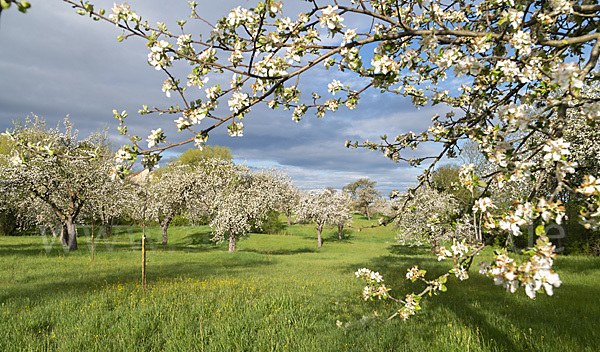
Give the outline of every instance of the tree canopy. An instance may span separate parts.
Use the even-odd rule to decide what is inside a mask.
[[[105,183],[112,181],[110,177],[111,160],[95,156],[109,152],[105,134],[93,134],[79,141],[77,132],[67,118],[64,122],[64,132],[57,128],[47,129],[44,121],[36,117],[35,120],[28,120],[23,124],[16,125],[14,129],[6,134],[12,142],[17,141],[9,166],[0,167],[1,186],[3,194],[12,194],[14,201],[23,212],[31,215],[33,222],[48,225],[59,223],[62,228],[63,242],[71,250],[78,250],[75,223],[78,218]],[[42,147],[49,153],[39,153],[36,147]]]
[[[216,145],[214,146],[206,145],[201,148],[190,148],[181,154],[177,158],[170,160],[169,164],[174,165],[185,165],[194,166],[200,164],[202,160],[209,158],[217,158],[229,161],[233,159],[231,151],[228,147]]]
[[[343,187],[343,190],[348,193],[354,204],[356,208],[364,210],[364,214],[367,216],[368,220],[371,220],[369,208],[380,196],[381,198],[381,193],[375,189],[377,181],[372,181],[367,178],[362,178]]]

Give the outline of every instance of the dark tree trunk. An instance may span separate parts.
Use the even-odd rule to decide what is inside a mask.
[[[167,231],[169,226],[172,219],[172,217],[167,219],[166,220],[163,224],[160,224],[162,231],[162,243],[163,245],[167,245],[168,239]]]
[[[104,231],[104,236],[107,238],[111,237],[112,231],[112,223],[113,219],[111,217],[109,220],[105,221],[104,225],[103,223]]]
[[[342,236],[343,228],[345,226],[341,225],[338,225],[338,239],[341,240],[342,240]]]
[[[68,234],[66,224],[62,223],[64,224],[61,224],[60,240],[63,246],[68,246]]]
[[[229,236],[229,253],[231,253],[235,252],[236,246],[236,237],[234,232],[230,231]]]
[[[77,242],[77,234],[74,220],[73,218],[69,216],[66,220],[67,240],[67,244],[69,248],[69,251],[74,251],[78,249]]]

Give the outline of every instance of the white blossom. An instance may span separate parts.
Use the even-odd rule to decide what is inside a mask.
[[[228,102],[231,111],[233,111],[237,113],[241,110],[247,105],[249,104],[249,102],[248,98],[249,98],[248,94],[237,91],[235,91],[232,96],[232,97]]]
[[[580,77],[580,71],[576,64],[572,62],[568,62],[570,63],[565,63],[559,66],[553,71],[551,84],[557,84],[560,89],[567,89],[571,86],[575,88],[583,88],[583,82]]]
[[[10,158],[10,163],[14,166],[21,166],[23,163],[23,161],[19,155],[16,155]]]
[[[151,46],[151,51],[148,55],[148,61],[150,65],[154,66],[156,70],[160,70],[161,68],[165,68],[171,66],[174,58],[172,56],[168,56],[166,49],[170,46],[168,42],[164,40],[155,41],[152,47]]]
[[[155,146],[164,139],[164,134],[161,128],[159,128],[155,130],[152,130],[146,141],[148,142],[148,148],[152,148]]]
[[[332,6],[330,5],[326,8],[321,10],[322,14],[319,18],[320,26],[323,28],[327,28],[332,35],[342,30],[344,27],[341,22],[345,21],[340,15],[336,13],[338,6]]]
[[[562,156],[570,154],[569,148],[571,143],[565,142],[563,138],[560,138],[556,140],[550,140],[544,145],[543,150],[546,154],[544,156],[544,160],[549,161],[557,161],[561,160]]]
[[[115,154],[115,160],[117,163],[121,163],[124,161],[128,161],[132,159],[132,158],[131,154],[127,151],[121,148]]]

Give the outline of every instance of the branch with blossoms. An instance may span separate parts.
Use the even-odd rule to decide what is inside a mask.
[[[425,185],[439,161],[457,156],[466,141],[476,142],[492,168],[488,174],[476,174],[469,164],[460,169],[460,181],[478,199],[462,211],[473,216],[475,244],[464,244],[479,250],[502,231],[518,237],[524,224],[561,222],[566,213],[558,195],[562,192],[576,193],[587,199],[581,214],[584,225],[596,229],[600,223],[600,197],[596,175],[579,175],[580,161],[571,157],[582,146],[565,139],[565,132],[574,122],[592,127],[600,120],[600,99],[597,94],[586,94],[586,90],[599,91],[592,83],[599,78],[600,36],[597,30],[600,7],[581,1],[553,0],[545,2],[523,1],[421,0],[335,1],[323,5],[313,1],[304,2],[307,11],[292,19],[283,15],[283,1],[264,1],[249,9],[238,7],[212,25],[210,35],[204,40],[185,32],[186,21],[177,22],[179,34],[172,33],[163,22],[152,26],[126,4],[114,5],[109,15],[85,1],[63,0],[76,8],[79,14],[111,23],[124,32],[117,39],[139,38],[148,44],[148,64],[167,75],[161,89],[168,96],[176,95],[181,102],[166,108],[144,106],[139,113],[175,115],[173,122],[179,131],[192,134],[181,143],[170,143],[160,126],[148,132],[147,147],[140,142],[144,139],[128,132],[125,122],[126,112],[115,112],[122,133],[133,142],[117,151],[117,162],[130,163],[141,156],[144,165],[151,167],[159,161],[161,151],[190,142],[201,147],[215,128],[224,125],[231,136],[243,137],[244,119],[261,102],[273,109],[289,110],[293,120],[299,121],[311,111],[320,118],[343,107],[353,110],[364,95],[374,92],[410,99],[415,107],[446,105],[450,112],[431,117],[431,126],[423,131],[383,137],[381,142],[347,142],[346,147],[378,150],[394,162],[403,161],[415,166],[428,164],[414,192]],[[511,207],[504,214],[493,214],[494,205],[488,193],[508,182],[531,182],[530,194],[510,200]],[[343,82],[334,74],[326,89],[302,92],[304,73],[316,70],[318,66],[354,74],[353,79]],[[510,261],[499,254],[495,266],[513,288],[512,275],[523,277],[530,290],[539,286],[528,279],[532,272],[505,269]],[[550,285],[560,282],[548,271],[552,261],[537,259],[531,264]],[[472,262],[472,251],[456,260],[452,274],[462,277]],[[410,152],[427,144],[440,145],[433,155],[411,157]],[[192,68],[184,79],[171,73],[178,62],[185,62]],[[190,1],[191,19],[205,22],[196,10],[198,2]],[[211,81],[225,74],[232,76],[228,87]],[[550,244],[539,244],[538,252],[546,253]],[[116,164],[121,173],[128,168]],[[450,90],[456,81],[460,88]],[[444,83],[450,76],[452,84]]]
[[[461,281],[469,279],[468,271],[473,263],[473,259],[487,244],[471,245],[463,241],[459,242],[455,240],[449,248],[443,247],[438,248],[438,261],[453,258],[454,266],[447,272],[432,280],[424,278],[427,272],[416,265],[407,270],[406,279],[414,282],[418,280],[426,284],[425,288],[419,293],[411,293],[406,295],[404,299],[395,298],[389,293],[391,289],[385,286],[383,276],[378,273],[366,268],[359,269],[355,274],[357,278],[363,279],[367,285],[363,288],[362,295],[364,300],[383,299],[389,299],[402,305],[397,311],[387,319],[388,321],[396,317],[406,320],[421,309],[420,301],[426,294],[430,296],[447,291],[446,283],[449,276],[453,274]],[[520,263],[508,256],[505,250],[497,251],[495,263],[482,262],[478,264],[480,274],[493,277],[495,285],[502,285],[508,292],[515,293],[520,286],[525,287],[526,295],[533,300],[542,287],[549,296],[553,295],[553,288],[561,285],[561,281],[557,273],[552,270],[553,259],[556,258],[555,247],[549,242],[547,237],[541,236],[533,248],[523,253],[530,255],[528,260]]]

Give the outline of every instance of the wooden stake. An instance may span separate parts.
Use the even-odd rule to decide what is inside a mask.
[[[145,227],[145,223],[141,226],[143,227],[142,248],[142,286],[144,293],[146,290],[146,244]]]
[[[95,265],[95,253],[94,230],[94,220],[92,220],[91,238],[92,244],[92,264]]]

